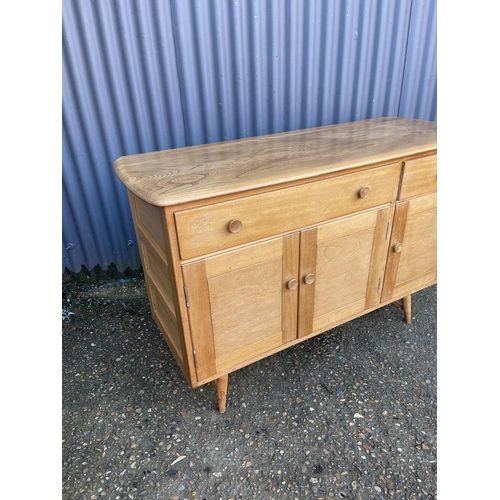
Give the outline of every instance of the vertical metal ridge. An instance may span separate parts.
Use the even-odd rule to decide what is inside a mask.
[[[436,120],[437,110],[437,95],[436,91],[437,83],[437,62],[436,58],[437,36],[437,15],[436,0],[424,0],[413,3],[411,19],[408,35],[408,40],[404,79],[402,87],[401,104],[399,112],[400,116]]]

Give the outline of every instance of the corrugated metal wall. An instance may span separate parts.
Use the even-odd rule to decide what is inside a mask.
[[[88,270],[99,264],[104,270],[113,262],[119,270],[141,267],[126,191],[113,172],[114,160],[123,155],[179,147],[389,115],[436,120],[436,0],[170,0],[63,0],[63,267],[78,273],[83,264]]]

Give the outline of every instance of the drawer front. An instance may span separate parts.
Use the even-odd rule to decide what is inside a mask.
[[[398,199],[405,199],[430,193],[436,192],[437,188],[437,155],[434,155],[403,162],[403,175],[400,193]]]
[[[181,259],[185,260],[264,238],[298,229],[392,202],[395,193],[398,176],[398,163],[385,166],[270,192],[207,206],[176,212],[175,216],[180,249]]]

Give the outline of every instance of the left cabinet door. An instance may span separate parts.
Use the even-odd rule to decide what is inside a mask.
[[[293,234],[249,246],[183,265],[183,274],[193,350],[193,356],[199,383],[216,375],[229,372],[296,338],[297,328],[299,233]]]

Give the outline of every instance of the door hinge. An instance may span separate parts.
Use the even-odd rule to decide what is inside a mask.
[[[195,350],[191,351],[193,352],[193,356],[195,367],[198,368],[198,366],[196,352]]]
[[[387,241],[389,233],[390,223],[387,223],[386,231],[385,240],[386,241]]]
[[[189,301],[188,290],[186,286],[183,286],[184,290],[185,299],[186,305],[189,309],[190,306]]]

